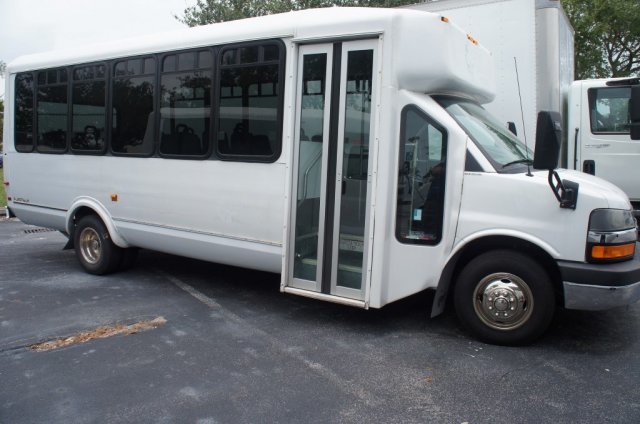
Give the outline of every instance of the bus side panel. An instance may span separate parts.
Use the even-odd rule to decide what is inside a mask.
[[[224,246],[232,239],[239,259],[232,261],[225,256],[225,263],[241,264],[252,269],[252,262],[241,256],[243,251],[264,251],[275,258],[276,267],[259,259],[256,263],[256,268],[279,271],[282,229],[285,166],[281,163],[262,164],[233,162],[181,160],[154,158],[147,159],[25,153],[11,153],[12,177],[11,192],[14,200],[24,204],[15,208],[19,218],[27,222],[65,231],[64,215],[77,197],[86,196],[105,206],[123,238],[133,245],[214,261],[221,261],[216,249],[200,249],[197,243]],[[181,237],[199,240],[190,250],[175,241]]]

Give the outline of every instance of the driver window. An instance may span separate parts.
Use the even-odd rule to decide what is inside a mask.
[[[436,244],[441,240],[445,187],[446,165],[446,131],[414,106],[406,106],[402,113],[401,126],[399,172],[398,184],[396,224],[396,235],[399,241],[407,243],[426,244]]]
[[[631,92],[630,87],[617,87],[613,88],[607,87],[605,88],[596,88],[588,90],[590,109],[591,132],[595,134],[629,134],[630,128],[629,103]]]

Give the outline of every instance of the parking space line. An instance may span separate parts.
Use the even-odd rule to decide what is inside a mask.
[[[190,295],[199,301],[212,309],[215,309],[228,319],[247,328],[252,332],[263,338],[276,350],[288,357],[304,364],[307,368],[320,375],[334,384],[344,392],[349,394],[355,397],[367,405],[373,405],[379,403],[376,399],[376,396],[362,387],[348,380],[346,380],[329,368],[324,365],[309,359],[304,356],[297,347],[286,345],[272,335],[254,326],[238,315],[224,308],[216,301],[176,277],[156,268],[154,272],[165,278]]]
[[[205,295],[193,287],[187,284],[175,277],[165,272],[158,269],[154,269],[155,272],[159,274],[163,277],[167,279],[179,288],[186,292],[199,301],[209,307],[213,309],[221,309],[221,307],[216,301]]]

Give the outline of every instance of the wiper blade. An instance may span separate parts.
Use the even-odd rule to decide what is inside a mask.
[[[513,161],[503,165],[502,168],[503,169],[509,166],[516,164],[524,163],[532,166],[533,162],[531,159],[525,158],[526,159],[521,159]]]

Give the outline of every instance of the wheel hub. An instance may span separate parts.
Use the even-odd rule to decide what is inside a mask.
[[[478,285],[474,294],[474,308],[480,319],[491,328],[503,330],[512,330],[524,324],[531,314],[533,299],[531,292],[527,284],[520,278],[515,275],[506,273],[496,273],[485,277]]]
[[[80,246],[80,251],[84,260],[91,264],[95,264],[99,261],[102,254],[102,248],[99,236],[97,232],[92,228],[88,227],[83,229],[80,235],[79,242]]]

